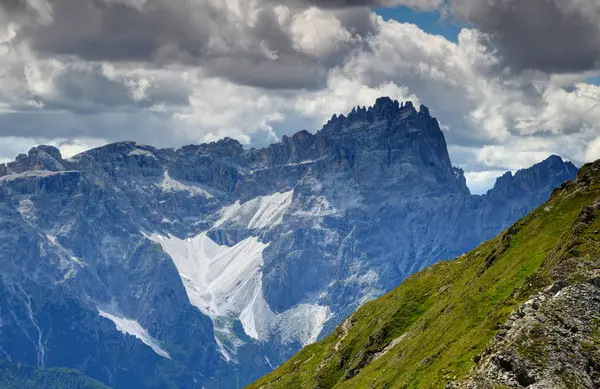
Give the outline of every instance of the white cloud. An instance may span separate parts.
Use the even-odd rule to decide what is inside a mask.
[[[591,142],[587,148],[585,156],[587,162],[592,162],[597,160],[600,159],[600,136],[593,141]]]
[[[311,7],[294,16],[290,28],[294,47],[297,51],[302,52],[316,58],[323,58],[328,56],[332,53],[341,50],[344,45],[352,42],[353,36],[331,12],[324,11],[315,7]]]
[[[465,177],[469,188],[472,194],[484,194],[491,188],[492,188],[497,178],[503,175],[507,171],[503,170],[488,170],[490,171],[476,172],[469,172],[465,173]]]
[[[327,89],[313,93],[298,96],[295,102],[294,109],[299,113],[305,116],[316,118],[319,124],[326,122],[334,114],[343,114],[347,113],[357,106],[369,106],[373,104],[378,97],[387,96],[400,101],[411,100],[416,104],[420,104],[418,98],[414,95],[410,95],[407,89],[399,86],[392,82],[381,84],[373,87],[366,85],[359,79],[338,70],[330,72]]]
[[[43,144],[54,146],[60,149],[63,158],[69,158],[81,152],[88,150],[92,148],[102,146],[108,142],[103,139],[96,139],[86,138],[73,140],[69,139],[55,139],[39,138],[17,137],[2,137],[2,147],[0,150],[0,163],[12,162],[18,154],[25,153],[32,148],[38,145]]]

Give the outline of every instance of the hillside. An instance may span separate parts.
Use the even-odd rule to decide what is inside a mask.
[[[322,341],[307,347],[274,372],[247,388],[251,389],[300,388],[504,388],[510,387],[549,388],[595,388],[600,384],[600,323],[598,316],[600,261],[600,160],[581,169],[576,180],[557,188],[549,201],[493,239],[453,261],[439,263],[410,277],[390,293],[365,305],[347,319],[329,336]]]
[[[5,389],[34,389],[38,388],[51,389],[110,389],[97,381],[91,379],[76,371],[68,369],[39,369],[19,363],[11,363],[0,359],[0,388]]]

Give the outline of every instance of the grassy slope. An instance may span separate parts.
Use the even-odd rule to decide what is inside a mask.
[[[595,215],[589,223],[581,223],[582,210],[600,199],[600,161],[583,167],[577,180],[556,190],[550,201],[497,237],[454,261],[440,263],[410,277],[394,291],[362,307],[332,334],[321,342],[307,347],[275,371],[248,388],[443,388],[447,380],[466,376],[474,363],[473,359],[481,353],[511,312],[530,296],[556,279],[564,278],[579,279],[592,273],[590,255],[600,255],[599,243],[600,215]],[[378,358],[376,354],[387,348],[387,352]]]
[[[5,389],[36,389],[40,388],[49,389],[109,389],[108,387],[94,380],[85,376],[78,371],[67,369],[40,369],[18,363],[11,363],[4,361],[0,361],[0,388]]]

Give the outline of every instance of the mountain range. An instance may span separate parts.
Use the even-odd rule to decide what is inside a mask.
[[[333,116],[317,134],[303,131],[262,149],[247,149],[233,139],[175,149],[160,149],[131,142],[121,142],[94,149],[65,160],[54,146],[38,146],[0,168],[0,358],[44,369],[58,367],[73,368],[113,388],[239,388],[276,368],[305,346],[325,337],[359,307],[396,287],[410,275],[442,260],[455,258],[500,233],[548,199],[555,188],[576,177],[577,167],[555,155],[528,169],[503,175],[486,195],[470,195],[462,169],[452,166],[443,132],[427,108],[380,97],[372,107],[358,107],[346,116]]]

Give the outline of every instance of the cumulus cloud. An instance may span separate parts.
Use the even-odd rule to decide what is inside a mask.
[[[586,151],[586,160],[589,161],[594,161],[600,159],[600,136],[590,143]]]
[[[399,86],[392,82],[385,83],[373,86],[366,85],[358,79],[351,77],[342,71],[337,70],[330,74],[327,88],[317,92],[304,95],[297,97],[294,104],[294,110],[302,115],[315,118],[317,121],[315,127],[322,125],[335,114],[346,113],[351,111],[354,107],[361,106],[371,106],[378,97],[386,96],[399,101],[406,101],[411,100],[417,106],[420,104],[419,99],[414,94],[410,94],[407,88]]]

